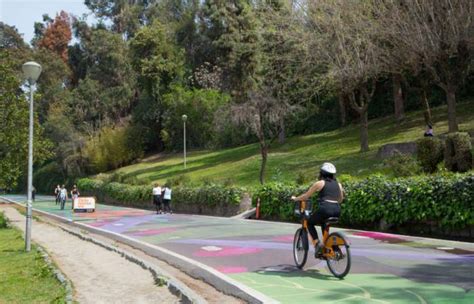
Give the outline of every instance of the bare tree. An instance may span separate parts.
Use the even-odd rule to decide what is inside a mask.
[[[250,92],[246,102],[242,104],[232,106],[232,118],[234,123],[241,125],[246,128],[247,132],[254,134],[258,138],[260,146],[261,158],[262,158],[259,179],[262,185],[265,181],[265,172],[269,148],[272,142],[277,138],[281,131],[281,121],[294,112],[295,107],[282,100],[278,100],[272,96],[268,89],[258,91],[254,91]]]
[[[318,1],[314,0],[309,2],[307,13],[308,25],[307,45],[310,51],[308,61],[321,68],[325,71],[318,80],[322,87],[329,88],[339,95],[347,96],[350,102],[350,106],[360,115],[360,144],[362,152],[369,150],[368,137],[368,108],[375,91],[376,81],[384,69],[380,60],[380,49],[376,43],[377,37],[378,24],[373,17],[374,9],[369,1],[354,1],[332,0]]]
[[[384,12],[380,15],[380,19],[384,20],[382,28],[385,32],[387,40],[393,47],[392,58],[398,54],[407,61],[401,62],[406,66],[412,64],[416,67],[420,67],[428,72],[436,84],[443,89],[447,96],[449,132],[454,132],[458,130],[458,125],[456,119],[456,93],[459,87],[466,78],[471,66],[474,48],[474,2],[469,0],[386,0],[382,1],[376,1],[379,9],[383,8]]]

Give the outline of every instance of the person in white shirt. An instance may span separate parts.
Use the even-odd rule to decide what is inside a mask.
[[[67,188],[66,190],[65,185],[62,185],[60,192],[60,200],[61,210],[64,210],[64,208],[67,198]]]
[[[172,211],[170,207],[171,202],[171,198],[172,190],[166,185],[164,188],[163,192],[163,196],[164,210],[166,214],[166,210],[167,211],[171,214],[172,214]]]
[[[154,203],[156,208],[157,214],[161,214],[162,213],[161,206],[161,197],[162,189],[158,183],[156,183],[152,190],[153,198],[153,203]]]

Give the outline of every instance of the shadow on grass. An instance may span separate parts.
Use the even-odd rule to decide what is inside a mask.
[[[256,144],[249,145],[222,151],[218,153],[214,152],[210,152],[214,155],[201,157],[197,159],[191,159],[187,161],[188,168],[185,170],[182,169],[182,163],[163,165],[159,164],[155,166],[130,172],[124,175],[125,178],[156,172],[156,174],[149,175],[145,179],[153,180],[170,177],[176,175],[177,173],[181,174],[185,174],[205,169],[216,166],[216,164],[222,165],[226,163],[240,161],[258,154],[260,153]],[[164,171],[167,173],[160,173]]]

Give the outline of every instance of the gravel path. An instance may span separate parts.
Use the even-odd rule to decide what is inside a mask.
[[[44,247],[61,270],[72,282],[75,291],[74,299],[80,303],[179,303],[178,299],[169,292],[167,288],[155,285],[151,273],[128,261],[116,254],[96,245],[82,240],[65,232],[59,228],[42,222],[33,221],[32,240]],[[0,205],[0,209],[9,218],[11,223],[23,231],[25,227],[25,217],[12,207]]]

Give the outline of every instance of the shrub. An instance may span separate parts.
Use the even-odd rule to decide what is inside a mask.
[[[8,222],[6,218],[3,213],[4,212],[0,212],[0,229],[3,229],[8,227]]]
[[[169,186],[169,187],[182,186],[190,185],[191,181],[191,179],[186,175],[178,175],[178,176],[168,179],[165,184]],[[209,181],[208,179],[208,183],[211,183],[210,179]]]
[[[437,138],[433,137],[426,137],[417,141],[417,158],[423,170],[427,173],[433,173],[437,171],[437,166],[443,159],[443,144],[441,140]]]
[[[444,175],[422,176],[388,180],[381,176],[373,176],[365,180],[345,183],[346,196],[343,206],[340,220],[341,224],[353,227],[376,227],[382,219],[388,224],[397,226],[404,225],[433,223],[439,228],[460,229],[474,225],[474,174],[463,175],[455,174]],[[256,205],[257,197],[261,200],[260,213],[264,219],[296,220],[292,213],[294,206],[290,200],[291,195],[298,195],[306,191],[308,187],[301,187],[285,184],[268,184],[256,189],[253,199],[253,204]]]
[[[299,185],[303,185],[308,183],[311,182],[312,176],[306,172],[304,171],[299,171],[295,180],[296,184]]]
[[[454,133],[449,135],[446,139],[445,150],[444,152],[446,169],[453,172],[466,172],[472,169],[472,157],[471,148],[472,148],[469,133]]]
[[[103,127],[100,132],[86,143],[84,153],[89,162],[89,171],[93,173],[98,172],[102,172],[115,169],[131,163],[134,160],[143,156],[142,144],[136,138],[138,137],[130,126],[118,126],[114,127]]]
[[[384,161],[384,166],[388,168],[392,172],[393,176],[398,177],[404,177],[416,175],[420,173],[421,169],[417,162],[412,156],[395,151],[394,155]]]
[[[37,192],[44,193],[53,193],[54,187],[58,184],[67,184],[71,181],[63,175],[63,171],[60,165],[56,162],[51,162],[47,164],[34,171],[33,182]]]

